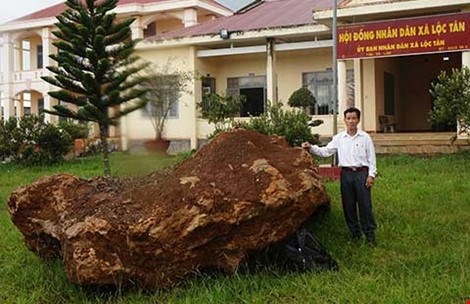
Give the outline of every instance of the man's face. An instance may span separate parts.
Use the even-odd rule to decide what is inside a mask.
[[[354,112],[350,112],[352,113],[347,113],[344,119],[346,126],[348,130],[352,130],[356,129],[358,124],[359,124],[359,120],[356,113]]]

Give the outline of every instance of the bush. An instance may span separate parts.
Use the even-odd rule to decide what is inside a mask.
[[[242,104],[246,99],[244,95],[238,96],[224,96],[216,94],[211,94],[204,96],[201,102],[197,103],[197,106],[200,110],[202,118],[207,119],[209,123],[214,124],[216,130],[208,137],[210,138],[221,132],[229,130],[233,128],[234,121],[234,117],[239,114]]]
[[[433,108],[429,114],[430,121],[437,124],[446,124],[453,127],[457,122],[459,129],[459,133],[470,135],[470,70],[467,66],[460,69],[453,69],[449,75],[444,71],[441,72],[436,81],[432,83],[430,92],[433,98],[434,104]]]
[[[237,125],[244,128],[257,131],[264,134],[271,135],[277,135],[285,137],[286,140],[290,146],[300,146],[302,142],[307,141],[314,143],[318,143],[319,134],[312,134],[310,127],[310,118],[304,111],[294,110],[296,109],[283,111],[281,103],[277,103],[271,106],[268,106],[267,112],[258,117],[254,117],[250,121],[237,123]],[[317,120],[316,125],[320,124]]]
[[[45,123],[42,117],[33,115],[21,118],[21,119],[13,117],[5,122],[1,121],[0,126],[0,160],[5,161],[10,161],[26,165],[49,165],[58,163],[63,160],[65,155],[69,152],[73,142],[71,137],[67,131],[60,129],[53,124]]]
[[[65,120],[60,121],[58,125],[59,129],[66,131],[70,136],[72,141],[76,139],[88,138],[89,134],[89,128],[87,124],[82,122],[76,123],[71,120],[67,119]]]
[[[16,143],[16,138],[20,137],[18,135],[19,129],[17,128],[18,122],[15,117],[11,117],[6,121],[0,120],[0,160],[2,161],[10,159],[12,155],[18,155],[19,151],[20,145]]]
[[[304,108],[304,109],[311,106],[314,106],[316,102],[315,98],[309,89],[303,87],[293,92],[288,101],[288,105],[292,107]]]

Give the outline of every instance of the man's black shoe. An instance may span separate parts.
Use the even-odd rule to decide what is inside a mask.
[[[356,243],[361,241],[361,235],[352,235],[351,237],[351,241]]]
[[[377,243],[376,238],[374,234],[370,234],[366,236],[366,241],[368,246],[372,247],[376,247],[377,245]]]

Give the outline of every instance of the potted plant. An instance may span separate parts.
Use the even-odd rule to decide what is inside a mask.
[[[144,110],[148,114],[155,131],[155,138],[144,142],[144,144],[148,150],[158,152],[166,152],[171,141],[163,137],[163,133],[166,121],[172,108],[178,103],[182,93],[187,92],[188,84],[191,79],[190,73],[176,70],[170,70],[169,63],[160,69],[154,65],[149,65],[146,70],[146,80],[141,84],[148,92],[142,97],[146,103]]]
[[[292,107],[302,108],[306,112],[307,108],[315,105],[316,101],[315,97],[313,95],[309,89],[305,87],[301,87],[292,93],[288,101],[288,105]]]

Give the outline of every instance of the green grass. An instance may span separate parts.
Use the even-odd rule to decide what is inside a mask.
[[[6,209],[6,201],[11,191],[19,185],[28,184],[39,177],[57,172],[69,172],[86,178],[102,173],[99,159],[77,160],[58,167],[29,169],[10,165],[0,165],[0,229],[0,303],[466,303],[470,298],[470,184],[470,154],[456,154],[447,156],[423,157],[399,156],[382,156],[378,158],[379,175],[373,190],[374,211],[378,222],[377,234],[379,246],[375,248],[349,243],[341,208],[338,183],[333,182],[325,184],[332,200],[332,212],[319,216],[311,228],[340,264],[340,272],[282,274],[274,269],[268,268],[254,272],[241,271],[233,276],[199,276],[171,290],[153,292],[92,289],[68,284],[60,262],[45,264],[25,248],[20,234],[10,221]],[[177,161],[173,158],[138,157],[119,154],[113,156],[112,163],[116,175],[143,174]]]

